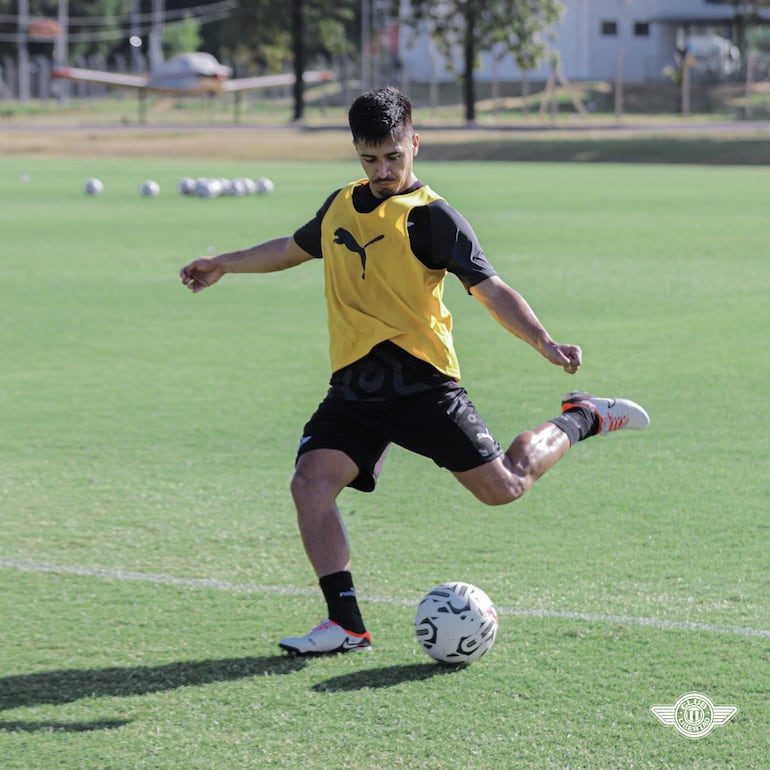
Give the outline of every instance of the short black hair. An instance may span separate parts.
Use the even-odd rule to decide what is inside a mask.
[[[367,144],[378,145],[389,139],[401,139],[412,130],[412,106],[408,97],[394,87],[389,86],[370,90],[358,97],[350,108],[348,117],[354,143],[363,142]]]

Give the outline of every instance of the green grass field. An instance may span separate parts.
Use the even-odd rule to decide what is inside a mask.
[[[0,158],[2,261],[0,348],[0,765],[4,769],[323,770],[374,767],[384,770],[766,768],[770,754],[769,412],[770,238],[767,223],[770,176],[760,168],[682,166],[423,163],[417,172],[471,220],[497,270],[526,296],[557,339],[583,345],[585,364],[572,379],[500,329],[450,276],[447,289],[466,386],[501,442],[557,414],[560,396],[573,387],[638,399],[652,415],[650,430],[581,443],[522,500],[506,508],[486,509],[434,464],[393,449],[376,494],[345,493],[341,502],[353,543],[354,573],[376,649],[370,654],[300,661],[278,655],[277,638],[307,631],[325,612],[297,535],[287,486],[302,425],[326,390],[327,344],[320,264],[308,264],[284,274],[232,277],[196,297],[182,288],[177,270],[191,258],[288,233],[310,217],[331,189],[360,173],[354,163],[266,163],[141,160],[56,160]],[[485,658],[464,670],[446,670],[419,650],[413,635],[414,608],[425,591],[449,578],[474,582],[490,594],[502,614],[497,643]],[[657,722],[649,709],[694,690],[740,710],[732,720],[698,741]],[[203,201],[179,196],[174,187],[181,176],[271,176],[277,187],[271,196]],[[145,177],[161,183],[161,197],[143,200],[136,191]],[[83,196],[80,185],[93,174],[106,184],[100,197]]]

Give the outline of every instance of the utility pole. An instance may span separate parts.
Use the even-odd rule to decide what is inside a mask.
[[[59,0],[58,5],[58,26],[56,39],[54,45],[54,65],[61,67],[65,67],[68,63],[68,34],[69,12],[69,0]],[[70,93],[70,82],[67,80],[60,80],[57,85],[60,104],[68,104]]]
[[[370,80],[370,49],[371,15],[371,0],[362,0],[361,5],[361,90],[365,91],[369,88]]]
[[[58,25],[56,37],[54,45],[54,62],[56,66],[66,66],[68,63],[68,29],[69,7],[69,0],[58,0],[58,4],[57,21]]]
[[[141,58],[141,38],[140,15],[140,0],[132,0],[131,10],[130,33],[131,59],[131,72],[138,73],[142,71]]]
[[[28,42],[29,38],[29,0],[18,0],[18,94],[20,102],[24,104],[28,103],[30,99],[30,75]]]
[[[164,60],[162,48],[162,43],[165,0],[152,0],[152,16],[151,29],[149,35],[149,52],[150,70],[154,71]]]

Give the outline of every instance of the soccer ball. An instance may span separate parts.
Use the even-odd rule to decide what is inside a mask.
[[[243,178],[235,178],[230,182],[231,187],[230,191],[232,195],[239,197],[245,196],[249,194],[249,188],[245,179]]]
[[[221,181],[218,179],[201,177],[196,182],[196,194],[202,198],[215,198],[220,196],[223,193]]]
[[[140,190],[140,194],[144,197],[154,197],[158,195],[160,191],[160,187],[156,181],[150,180],[145,180],[141,186]]]
[[[448,582],[438,586],[425,595],[418,606],[415,618],[415,628],[417,639],[428,655],[438,661],[449,664],[468,664],[477,660],[491,648],[495,640],[498,627],[497,612],[489,596],[480,588],[464,582]]]
[[[274,189],[274,185],[273,181],[268,178],[264,177],[258,179],[256,183],[256,192],[259,194],[267,194],[271,193]]]
[[[258,190],[258,186],[256,181],[249,177],[244,177],[243,182],[245,186],[247,195],[251,195],[256,194]]]
[[[186,195],[193,195],[196,191],[196,180],[190,177],[183,177],[178,184],[178,190],[181,194]]]
[[[91,195],[96,195],[102,192],[104,188],[103,183],[99,179],[95,178],[88,178],[84,184],[83,189],[86,194]]]

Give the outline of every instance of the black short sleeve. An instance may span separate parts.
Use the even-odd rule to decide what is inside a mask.
[[[488,261],[471,226],[464,217],[443,200],[413,209],[409,219],[413,223],[409,230],[412,251],[421,262],[431,269],[445,269],[459,278],[467,290],[489,277],[496,275],[496,271]]]
[[[322,258],[321,239],[321,222],[336,195],[340,192],[341,187],[330,195],[316,214],[314,218],[296,230],[293,236],[294,240],[300,247],[308,253],[317,258]]]

